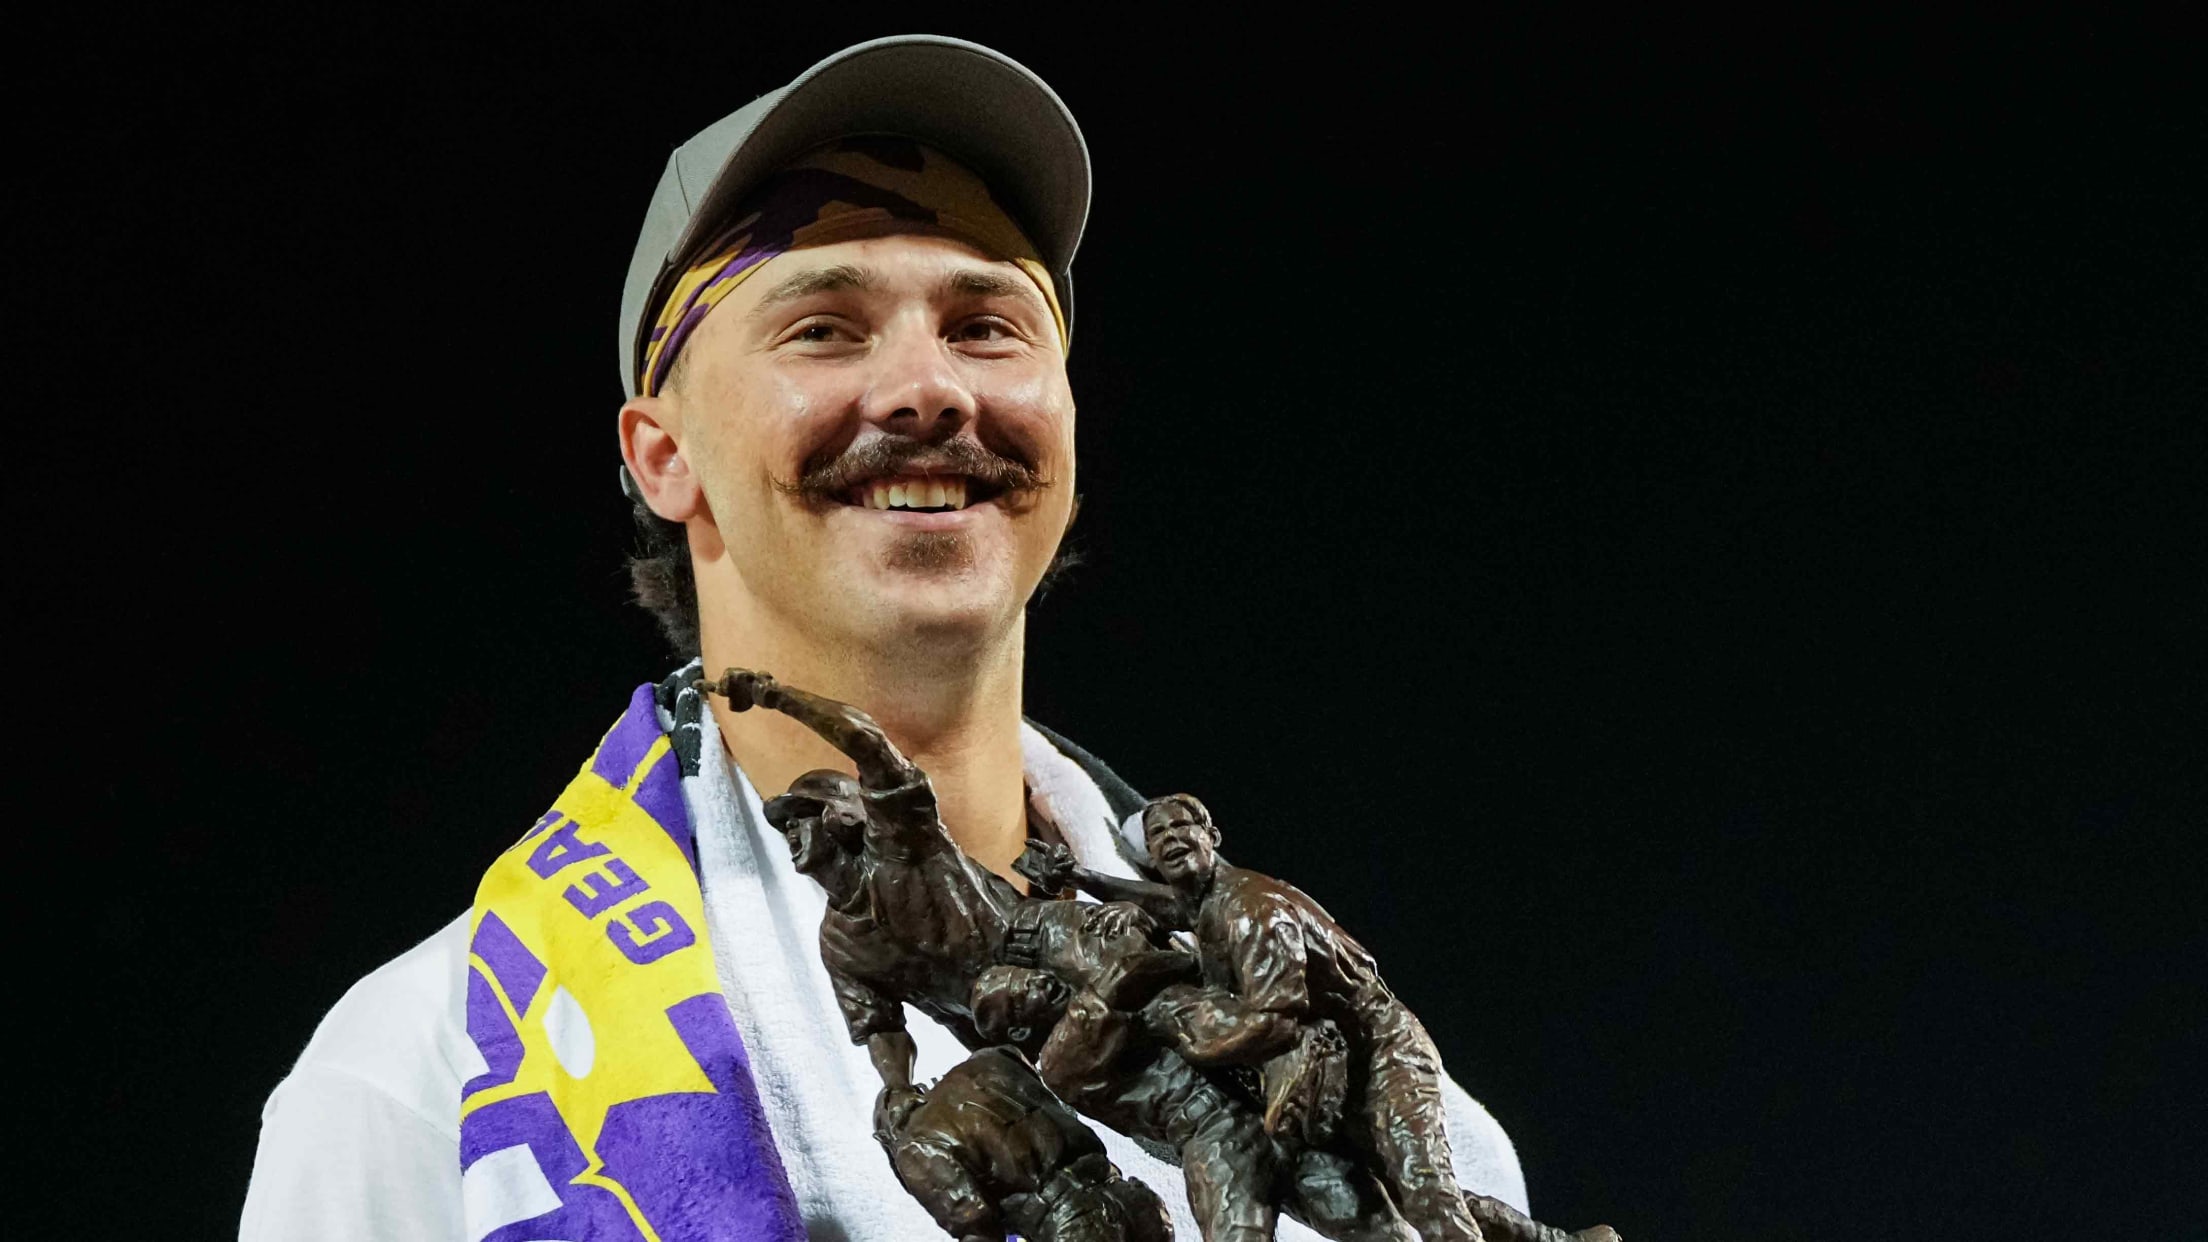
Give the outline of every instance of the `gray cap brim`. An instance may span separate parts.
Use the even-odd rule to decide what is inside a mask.
[[[636,396],[644,341],[668,289],[726,217],[766,177],[813,148],[841,137],[895,133],[935,147],[972,168],[1033,242],[1054,280],[1070,328],[1073,310],[1071,265],[1085,225],[1090,195],[1090,169],[1084,140],[1067,106],[1040,78],[1013,60],[980,45],[936,35],[890,37],[855,45],[818,62],[781,90],[770,92],[696,134],[672,154],[651,200],[625,282],[621,311],[620,361],[626,392]]]

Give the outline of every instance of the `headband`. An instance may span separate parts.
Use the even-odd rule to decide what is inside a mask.
[[[814,150],[771,177],[737,215],[737,223],[705,251],[710,256],[687,268],[670,290],[646,345],[638,391],[645,396],[656,394],[680,352],[714,306],[771,259],[792,249],[829,243],[863,227],[894,218],[937,227],[1021,268],[1037,285],[1053,315],[1062,345],[1070,345],[1070,335],[1053,281],[1033,246],[976,175],[945,155],[908,139],[877,136],[845,139]]]

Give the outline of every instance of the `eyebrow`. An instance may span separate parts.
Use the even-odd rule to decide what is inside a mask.
[[[880,280],[872,269],[850,264],[838,265],[798,272],[786,278],[765,294],[749,314],[754,317],[778,305],[816,294],[843,291],[869,291],[879,287]]]
[[[1032,281],[1024,277],[986,269],[961,268],[950,275],[944,283],[949,292],[969,296],[984,297],[1033,295],[1039,301],[1039,295]]]
[[[881,278],[873,269],[853,264],[840,264],[797,272],[777,283],[751,310],[746,318],[757,318],[779,305],[821,293],[852,291],[871,292],[881,288]],[[970,297],[1014,297],[1042,306],[1044,301],[1034,283],[1026,277],[987,269],[961,268],[947,276],[942,287],[950,293]]]

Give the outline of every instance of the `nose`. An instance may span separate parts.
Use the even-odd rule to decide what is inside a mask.
[[[975,420],[977,409],[972,392],[956,370],[947,344],[930,330],[901,324],[899,329],[886,335],[875,354],[874,374],[860,411],[864,419],[890,434],[935,444],[952,437]]]

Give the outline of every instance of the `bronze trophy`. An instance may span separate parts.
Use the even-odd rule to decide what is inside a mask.
[[[1064,846],[1033,841],[1014,867],[1031,885],[1028,894],[963,855],[942,823],[928,779],[863,711],[739,668],[697,685],[737,709],[777,710],[808,726],[853,761],[858,773],[808,772],[765,806],[797,862],[829,895],[820,948],[853,1042],[865,1045],[883,1081],[875,1127],[900,1181],[954,1238],[1151,1242],[1173,1232],[1156,1195],[1115,1168],[1076,1111],[1177,1157],[1204,1242],[1269,1240],[1281,1211],[1341,1241],[1616,1242],[1605,1225],[1569,1235],[1456,1185],[1442,1111],[1440,1055],[1418,1018],[1386,987],[1370,954],[1300,888],[1222,860],[1219,831],[1201,801],[1183,793],[1149,801],[1141,819],[1155,879],[1132,881],[1083,870]],[[946,1025],[976,1054],[930,1087],[912,1083],[914,1046],[904,1026],[907,1003]]]

